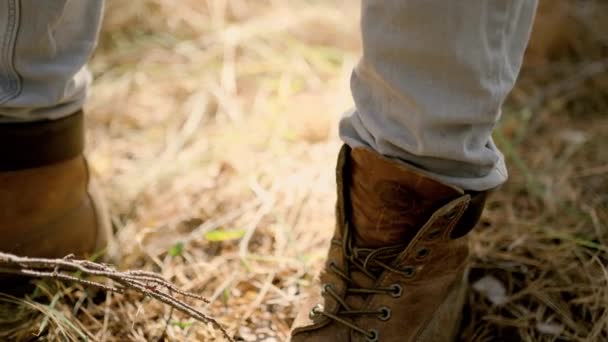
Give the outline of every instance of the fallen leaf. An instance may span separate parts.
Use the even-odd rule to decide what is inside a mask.
[[[554,323],[545,323],[539,322],[536,324],[536,328],[540,333],[557,336],[561,334],[564,330],[564,326],[560,324]]]
[[[245,230],[242,229],[238,230],[230,230],[218,229],[209,232],[205,234],[205,239],[209,241],[217,242],[240,239],[245,235]]]
[[[502,305],[507,302],[506,289],[503,283],[499,280],[493,276],[487,275],[477,281],[473,285],[473,289],[478,292],[484,295],[492,304],[497,305]]]

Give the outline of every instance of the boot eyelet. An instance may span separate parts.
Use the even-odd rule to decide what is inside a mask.
[[[324,308],[322,304],[317,304],[310,310],[309,314],[309,318],[312,319],[313,319],[316,317],[322,312],[323,312]]]
[[[379,309],[379,313],[378,318],[379,319],[382,321],[388,321],[391,317],[391,311],[388,307],[384,306]]]
[[[421,260],[425,258],[430,254],[430,250],[429,249],[425,247],[421,247],[416,253],[416,259]]]
[[[329,283],[326,283],[322,285],[322,289],[321,293],[324,294],[328,293],[331,290],[333,290],[333,284]]]
[[[368,330],[368,332],[366,336],[366,341],[369,342],[378,342],[379,340],[379,332],[378,334],[377,330],[371,329],[373,330]]]
[[[406,266],[402,269],[403,275],[407,278],[412,278],[414,277],[416,273],[416,269],[412,266]]]
[[[435,240],[435,239],[439,238],[442,232],[440,229],[433,229],[427,234],[426,239],[429,241]]]
[[[390,287],[392,290],[393,291],[389,294],[394,298],[399,298],[402,296],[403,292],[403,288],[400,284],[394,283],[396,284],[392,284]]]

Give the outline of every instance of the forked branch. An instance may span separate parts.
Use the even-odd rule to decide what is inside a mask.
[[[209,303],[204,297],[181,290],[157,274],[141,270],[119,271],[111,266],[106,264],[77,259],[72,254],[60,259],[56,259],[21,257],[11,254],[0,252],[0,274],[12,274],[37,278],[46,278],[76,282],[86,286],[95,287],[107,291],[122,293],[128,290],[133,290],[143,295],[147,295],[186,314],[191,317],[201,322],[210,323],[217,329],[221,331],[224,337],[230,341],[234,341],[219,322],[176,297],[172,293]],[[109,285],[96,280],[84,279],[81,276],[94,276],[113,281],[116,285]],[[77,271],[82,275],[74,275]]]

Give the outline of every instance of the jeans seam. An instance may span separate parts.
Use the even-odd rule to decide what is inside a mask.
[[[6,26],[6,32],[2,44],[2,49],[0,57],[0,74],[5,78],[4,80],[0,79],[0,104],[4,103],[9,100],[17,96],[21,90],[21,79],[14,65],[14,56],[20,17],[20,0],[8,0],[7,3],[8,10]]]

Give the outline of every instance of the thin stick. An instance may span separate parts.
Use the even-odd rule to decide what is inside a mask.
[[[217,329],[221,331],[224,337],[230,341],[233,341],[223,326],[213,318],[208,316],[187,303],[176,298],[172,293],[210,303],[207,299],[198,295],[188,292],[179,289],[156,273],[138,270],[120,272],[109,265],[76,259],[72,255],[61,259],[34,258],[22,257],[0,252],[0,274],[13,274],[37,278],[47,278],[75,282],[88,286],[98,288],[105,291],[122,293],[127,290],[133,290],[143,295],[149,296],[171,307],[180,311],[201,322],[210,323]],[[72,274],[79,271],[83,275],[100,277],[113,281],[119,285],[112,286],[96,281],[87,280]]]

